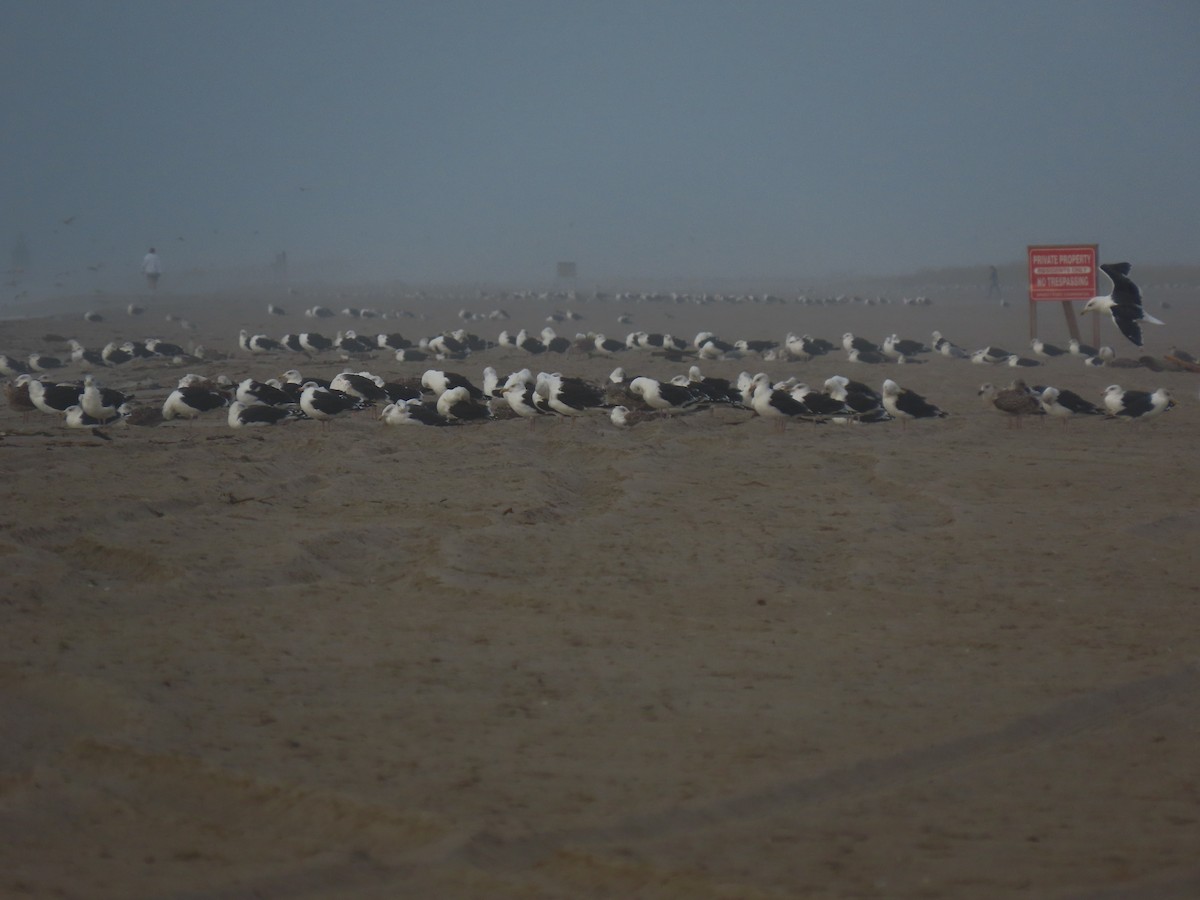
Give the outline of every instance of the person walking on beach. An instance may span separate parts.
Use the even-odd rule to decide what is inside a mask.
[[[987,298],[990,300],[1000,299],[1002,302],[1003,296],[999,281],[999,274],[996,266],[989,266],[989,281],[987,291]]]
[[[162,272],[160,260],[154,247],[151,247],[148,252],[144,257],[142,263],[142,270],[146,278],[148,287],[152,291],[156,289],[158,281]]]

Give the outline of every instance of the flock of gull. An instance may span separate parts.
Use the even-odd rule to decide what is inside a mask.
[[[99,384],[93,370],[116,368],[135,359],[158,359],[181,365],[205,361],[201,351],[158,340],[112,342],[96,352],[71,339],[69,361],[33,352],[24,361],[0,354],[0,373],[12,378],[5,386],[10,405],[22,413],[37,411],[59,417],[68,426],[97,428],[118,422],[147,425],[223,411],[230,427],[265,426],[303,419],[324,423],[359,410],[378,409],[378,418],[387,425],[448,426],[510,418],[575,417],[605,414],[616,427],[725,405],[782,424],[788,420],[866,424],[947,417],[947,412],[889,376],[877,389],[838,373],[814,385],[794,377],[779,381],[745,370],[734,380],[704,376],[699,364],[707,360],[753,359],[808,361],[842,351],[849,366],[912,365],[936,354],[977,364],[1028,369],[1058,357],[1075,357],[1092,366],[1163,368],[1152,357],[1121,361],[1110,348],[1093,349],[1073,339],[1066,350],[1033,338],[1030,358],[991,345],[969,352],[934,330],[930,345],[890,334],[877,344],[847,331],[839,343],[790,332],[784,340],[723,340],[712,332],[700,332],[690,342],[671,335],[635,331],[618,340],[597,332],[561,338],[549,325],[539,333],[503,331],[491,342],[461,328],[413,341],[396,332],[366,336],[347,329],[330,338],[314,331],[272,337],[241,330],[237,347],[249,356],[294,354],[310,360],[331,353],[345,361],[375,359],[382,351],[402,362],[463,360],[495,348],[519,350],[538,360],[575,354],[632,359],[640,349],[672,362],[690,362],[688,370],[665,380],[626,371],[635,363],[617,366],[603,383],[525,367],[501,377],[491,365],[484,368],[478,383],[459,373],[431,367],[420,376],[391,380],[351,365],[329,380],[303,376],[295,367],[268,381],[184,375],[160,404],[139,404],[134,396]],[[1111,384],[1096,405],[1068,390],[1016,380],[1003,389],[987,383],[978,390],[985,403],[1019,421],[1022,416],[1045,415],[1061,419],[1097,415],[1135,419],[1154,418],[1176,405],[1167,390],[1133,391]],[[1089,301],[1084,311],[1109,311],[1128,339],[1141,346],[1140,321],[1158,322],[1141,311],[1140,294],[1128,279],[1128,264],[1102,266],[1114,283],[1114,294]],[[81,380],[54,381],[50,373],[71,363],[90,370]],[[1175,350],[1168,358],[1188,367],[1196,360]]]

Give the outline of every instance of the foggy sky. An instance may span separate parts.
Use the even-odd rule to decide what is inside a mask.
[[[1199,249],[1200,2],[747,2],[322,2],[298,0],[171,2],[8,0],[1,12],[0,249],[6,270],[16,235],[24,234],[39,276],[97,265],[134,277],[146,247],[158,245],[170,275],[198,268],[265,265],[283,249],[294,263],[344,260],[348,277],[423,281],[546,281],[558,260],[578,261],[581,280],[623,277],[819,277],[842,271],[881,273],[1022,259],[1026,243],[1096,242],[1104,259],[1195,264]]]

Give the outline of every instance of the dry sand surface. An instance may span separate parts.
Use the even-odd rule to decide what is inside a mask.
[[[266,429],[232,431],[222,415],[152,428],[112,426],[107,441],[43,415],[0,410],[3,483],[0,693],[0,896],[127,898],[663,897],[1180,898],[1200,896],[1200,638],[1197,581],[1200,528],[1200,375],[1086,368],[1073,359],[1050,362],[1028,377],[1097,399],[1105,385],[1172,389],[1179,406],[1155,421],[1026,422],[1019,430],[976,398],[979,384],[1024,374],[937,357],[915,366],[851,367],[840,353],[809,362],[705,362],[705,373],[730,377],[745,369],[818,382],[838,371],[876,385],[890,375],[951,413],[945,420],[860,426],[774,424],[728,408],[618,430],[604,418],[500,422],[456,428],[386,428],[369,412]],[[301,306],[349,302],[315,292],[286,300],[292,316],[267,317],[265,296],[157,296],[138,319],[110,300],[101,324],[81,320],[89,300],[61,300],[51,317],[0,322],[0,352],[64,351],[47,333],[89,345],[154,335],[233,354],[228,360],[179,366],[141,362],[97,373],[102,383],[159,403],[184,371],[266,379],[289,367],[330,378],[341,361],[249,356],[236,351],[237,329],[434,333],[458,325],[457,310],[500,305],[486,300],[356,300],[425,316],[394,322],[302,319]],[[946,302],[927,307],[575,303],[585,318],[559,332],[653,330],[781,340],[787,331],[928,339],[933,328],[971,349],[991,342],[1026,351],[1026,311]],[[577,354],[547,361],[496,349],[446,366],[471,377],[533,365],[600,380],[615,361]],[[1146,352],[1200,347],[1199,316],[1182,300],[1160,314],[1171,326],[1149,331]],[[541,329],[554,301],[505,301],[512,320],[468,325],[489,340],[503,327]],[[617,360],[632,372],[668,378],[687,366],[639,352]],[[419,374],[427,366],[382,357],[353,364],[389,377]],[[1061,312],[1042,311],[1045,337],[1065,344]],[[1104,336],[1124,355],[1130,349],[1107,323]],[[193,332],[163,320],[166,311],[189,318]]]

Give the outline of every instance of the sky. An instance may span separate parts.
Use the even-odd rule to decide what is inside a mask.
[[[1102,257],[1149,263],[1200,263],[1200,2],[1010,0],[1004,3],[607,0],[603,2],[286,0],[105,0],[0,0],[0,248],[7,269],[18,240],[28,248],[30,276],[72,284],[101,273],[135,278],[146,247],[157,245],[167,273],[266,267],[281,250],[295,269],[325,266],[345,279],[533,284],[552,280],[557,261],[576,261],[581,280],[822,278],[841,273],[883,274],[1020,260],[1030,243],[1099,243]]]

